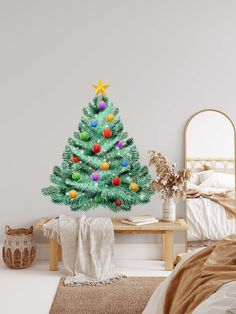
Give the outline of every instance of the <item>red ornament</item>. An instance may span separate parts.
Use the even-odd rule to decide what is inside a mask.
[[[101,151],[101,147],[100,144],[94,144],[93,147],[93,152],[95,153],[99,153]]]
[[[103,131],[103,134],[104,138],[110,138],[112,136],[112,132],[109,128],[105,128]]]
[[[120,200],[116,200],[118,201],[115,201],[115,205],[117,206],[121,206],[122,204],[122,202]]]
[[[119,186],[121,182],[121,179],[119,177],[115,177],[114,179],[113,177],[112,184],[115,186]]]
[[[72,158],[71,158],[74,163],[78,163],[80,161],[78,156],[74,155],[73,154]]]

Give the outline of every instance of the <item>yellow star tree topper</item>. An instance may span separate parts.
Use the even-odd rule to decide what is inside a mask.
[[[102,82],[104,81],[100,80],[99,79],[98,84],[95,84],[95,83],[91,85],[96,89],[96,95],[100,94],[100,93],[104,95],[106,95],[106,87],[107,89],[110,85],[111,84],[106,84]]]

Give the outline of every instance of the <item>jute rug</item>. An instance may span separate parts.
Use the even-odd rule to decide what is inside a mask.
[[[61,279],[49,314],[79,314],[77,313],[86,314],[141,314],[155,289],[165,278],[151,277],[131,277],[129,278],[125,278],[111,284],[99,286],[91,286],[65,287],[63,284],[63,278]]]

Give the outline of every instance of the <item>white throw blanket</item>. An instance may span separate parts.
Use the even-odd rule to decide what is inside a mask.
[[[64,281],[65,285],[74,286],[85,284],[96,285],[108,283],[118,280],[126,276],[115,273],[114,256],[114,229],[110,218],[104,217],[87,217],[83,215],[77,218],[61,215],[58,220],[50,221],[44,225],[44,234],[48,237],[53,238],[57,238],[60,242],[62,246],[62,254],[64,265],[68,273],[68,275]],[[59,232],[59,240],[58,236],[57,232]]]

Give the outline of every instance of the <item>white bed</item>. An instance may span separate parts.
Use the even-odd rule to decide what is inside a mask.
[[[236,314],[236,281],[232,281],[226,284],[225,284],[203,302],[196,307],[192,314],[224,314],[222,313],[231,314]],[[181,262],[177,265],[175,269],[157,288],[154,292],[149,301],[143,313],[144,314],[162,314],[164,305],[166,291],[169,283],[176,273],[181,267],[181,266],[185,261],[196,253],[203,249],[197,249],[188,253]]]
[[[187,200],[187,220],[188,228],[187,237],[188,241],[220,240],[233,233],[236,231],[236,226],[235,219],[228,219],[226,215],[225,210],[223,206],[209,199],[198,197],[200,198],[190,199]]]
[[[213,241],[222,239],[231,234],[236,232],[236,220],[227,218],[225,210],[223,206],[207,198],[201,197],[196,198],[189,198],[186,202],[186,217],[188,226],[187,239],[188,242],[211,240]],[[234,166],[234,160],[232,159],[227,160],[225,159],[220,160],[216,159],[191,158],[187,160],[187,167],[190,169],[198,170],[187,184],[187,189],[199,190],[204,192],[223,192],[235,188],[235,180],[233,168]],[[212,169],[204,171],[204,166],[207,166]]]

